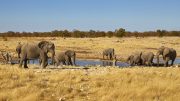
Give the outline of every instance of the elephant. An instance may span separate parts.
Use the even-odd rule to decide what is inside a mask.
[[[66,50],[68,51],[65,51],[65,55],[67,55],[69,62],[68,60],[68,65],[76,65],[75,60],[76,62],[76,55],[75,51],[70,50]]]
[[[164,66],[167,67],[168,65],[168,61],[172,60],[171,61],[171,66],[172,66],[176,58],[177,54],[175,49],[166,47],[165,46],[161,46],[158,50],[156,54],[157,58],[157,64],[159,67],[159,55],[162,55],[163,57],[164,62]]]
[[[27,60],[33,59],[37,59],[37,58],[41,59],[42,63],[41,65],[44,69],[48,64],[48,58],[47,54],[48,52],[52,53],[52,61],[54,61],[55,50],[55,46],[54,43],[47,41],[42,41],[36,44],[37,43],[29,43],[23,44],[21,48],[20,59],[20,63],[19,67],[22,67],[23,61],[24,63],[24,68],[28,68],[27,64]]]
[[[59,52],[61,53],[56,53],[54,61],[54,63],[57,67],[58,66],[62,63],[64,65],[68,64],[69,60],[68,61],[68,56],[64,54],[66,53],[64,52]]]
[[[153,52],[142,52],[141,58],[142,62],[142,65],[152,66],[153,64],[153,60],[154,56]]]
[[[64,65],[76,65],[75,61],[76,59],[76,55],[75,51],[70,50],[66,50],[68,51],[58,53],[56,54],[55,59],[56,66],[57,66],[61,63]]]
[[[143,52],[137,52],[133,54],[128,57],[126,61],[132,66],[135,65],[141,65],[142,63],[141,57],[142,53]]]
[[[112,60],[114,58],[115,54],[115,52],[114,48],[107,48],[109,49],[105,49],[103,52],[103,59],[105,59],[104,55],[105,57],[106,55],[107,59],[108,59]]]

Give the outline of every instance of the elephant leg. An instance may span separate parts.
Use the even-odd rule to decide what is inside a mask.
[[[68,60],[67,62],[63,61],[62,64],[65,65],[69,65]]]
[[[56,65],[54,66],[59,66],[60,62],[58,61],[57,60],[54,64]]]
[[[174,58],[171,62],[171,66],[173,66],[174,62]]]
[[[168,67],[168,59],[165,59],[164,64],[165,67]]]
[[[21,59],[20,62],[19,67],[21,68],[23,64],[23,59]]]
[[[39,59],[39,63],[41,66],[42,61],[43,60]]]
[[[130,66],[133,66],[134,64],[134,62],[132,61],[130,61]]]
[[[42,61],[41,67],[44,68],[48,65],[46,64],[44,58]]]
[[[112,59],[112,54],[109,55],[110,59],[111,61]]]
[[[142,65],[146,65],[146,64],[145,60],[142,60]]]
[[[69,64],[72,66],[73,65],[72,60],[71,58],[67,59],[69,60]]]
[[[20,58],[20,62],[19,67],[21,68],[23,64],[23,60],[25,62],[26,58],[26,56],[24,56]],[[24,63],[24,64],[25,64],[25,63]]]
[[[24,68],[28,68],[27,63],[28,60],[26,58],[24,61]]]

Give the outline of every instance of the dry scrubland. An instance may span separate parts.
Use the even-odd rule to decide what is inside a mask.
[[[73,69],[43,69],[45,70],[37,69],[21,69],[17,68],[17,65],[9,66],[11,65],[0,65],[0,101],[83,101],[87,100],[90,101],[178,101],[180,98],[180,68],[140,68],[136,67],[130,68],[121,68],[123,69],[115,68],[105,68],[101,67],[97,68],[93,67],[87,70]]]
[[[6,65],[0,64],[0,101],[86,101],[84,100],[93,101],[166,101],[178,101],[180,98],[180,68],[156,68],[152,67],[150,68],[146,67],[144,68],[140,67],[126,68],[115,68],[111,67],[107,68],[103,67],[93,67],[89,69],[68,69],[72,67],[66,67],[67,69],[35,69],[36,65],[30,65],[30,69],[22,69],[18,68],[18,65]],[[115,48],[117,54],[119,58],[123,60],[131,53],[137,51],[152,51],[155,53],[157,48],[163,45],[165,46],[172,47],[177,50],[178,56],[180,56],[180,37],[168,37],[158,38],[154,37],[144,38],[119,38],[77,38],[31,38],[7,38],[7,41],[0,37],[0,46],[2,50],[7,50],[15,54],[15,48],[18,42],[26,43],[27,42],[38,42],[42,40],[49,40],[55,43],[57,51],[63,51],[68,49],[72,49],[76,51],[78,58],[102,58],[101,53],[103,49],[111,47]]]
[[[0,38],[0,45],[1,49],[10,51],[15,53],[15,48],[19,41],[20,42],[24,43],[29,42],[38,42],[42,40],[46,40],[54,42],[56,46],[56,50],[59,51],[64,51],[70,49],[75,50],[77,53],[77,57],[80,58],[88,58],[97,59],[102,58],[102,53],[103,49],[113,47],[111,48],[115,48],[115,51],[118,59],[123,60],[127,58],[127,56],[133,52],[138,51],[151,51],[155,53],[156,53],[157,50],[155,50],[161,46],[163,46],[172,47],[177,50],[178,56],[179,58],[180,56],[180,37],[164,37],[160,38],[158,37],[138,38],[133,37],[131,38],[62,38],[52,37],[48,38],[44,37],[45,38],[39,37],[40,38],[32,37],[26,37],[22,38],[7,38],[7,42],[6,40],[5,42],[3,38]]]

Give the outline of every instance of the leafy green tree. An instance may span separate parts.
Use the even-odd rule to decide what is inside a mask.
[[[125,29],[121,28],[116,30],[115,29],[115,33],[117,37],[124,37],[126,32]]]

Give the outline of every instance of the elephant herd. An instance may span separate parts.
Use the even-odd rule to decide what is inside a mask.
[[[23,67],[22,66],[24,62],[24,68],[28,68],[27,64],[28,60],[39,59],[39,62],[42,68],[45,68],[48,64],[48,54],[50,51],[51,55],[51,60],[53,61],[50,63],[57,66],[61,64],[66,65],[76,65],[75,60],[76,62],[76,55],[75,51],[71,50],[68,50],[64,52],[56,52],[55,54],[55,47],[54,43],[47,41],[42,41],[38,43],[25,43],[23,44],[19,43],[16,48],[16,52],[17,52],[19,60],[19,67]],[[169,66],[167,62],[171,60],[171,64],[172,66],[174,62],[177,55],[176,51],[175,49],[162,46],[157,50],[157,52],[155,56],[153,52],[137,52],[130,55],[128,57],[126,61],[132,66],[136,65],[140,66],[139,65],[153,66],[154,65],[153,60],[156,55],[157,59],[157,66],[159,66],[159,56],[162,55],[164,62],[164,66]],[[114,48],[109,48],[107,49],[106,49],[102,52],[103,58],[104,59],[112,60],[116,60],[116,57]],[[3,53],[1,54],[5,60],[10,60],[12,57],[7,53]]]
[[[131,66],[138,65],[140,65],[153,66],[154,62],[153,64],[154,55],[155,56],[153,52],[137,52],[132,54],[127,58],[126,62],[127,61]],[[156,54],[157,60],[157,66],[159,66],[159,56],[162,55],[164,62],[164,66],[167,66],[165,67],[169,66],[168,63],[171,59],[171,66],[172,66],[175,60],[177,55],[176,50],[172,49],[174,48],[170,48],[162,46],[158,49],[158,50]],[[107,58],[108,59],[112,60],[114,56],[115,59],[117,57],[114,54],[114,49],[112,48],[108,48],[110,49],[105,49],[103,52],[103,60],[105,55]]]

